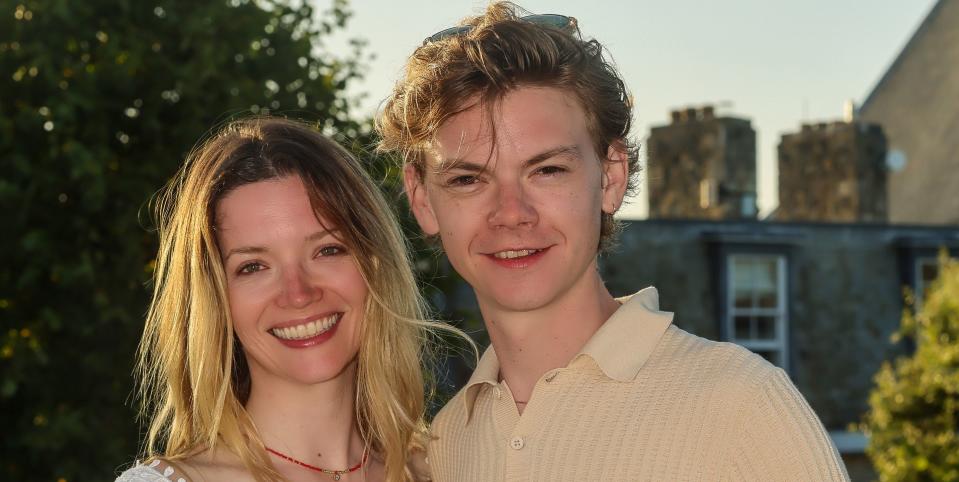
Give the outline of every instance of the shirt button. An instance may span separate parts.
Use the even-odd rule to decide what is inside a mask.
[[[501,390],[499,387],[495,387],[494,389],[494,393],[497,399],[500,399],[502,394]]]
[[[523,438],[521,437],[515,437],[510,440],[510,447],[514,449],[515,450],[520,450],[524,447],[525,443]]]

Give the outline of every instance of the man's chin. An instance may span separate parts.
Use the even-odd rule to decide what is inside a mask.
[[[530,287],[509,289],[509,287],[501,287],[493,290],[484,296],[477,295],[481,305],[487,306],[501,312],[520,313],[529,312],[541,309],[547,306],[556,298],[541,287]]]

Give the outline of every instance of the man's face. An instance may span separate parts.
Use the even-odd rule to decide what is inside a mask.
[[[576,98],[556,88],[522,87],[510,92],[496,106],[478,105],[455,116],[441,126],[422,180],[410,165],[406,170],[406,186],[416,218],[426,234],[439,234],[446,253],[454,268],[472,285],[482,306],[502,311],[526,311],[544,308],[576,289],[585,289],[597,276],[595,264],[602,211],[614,212],[623,199],[627,173],[626,153],[612,148],[607,154],[611,161],[598,157],[586,123],[585,115]],[[495,142],[491,135],[490,120],[496,132]]]

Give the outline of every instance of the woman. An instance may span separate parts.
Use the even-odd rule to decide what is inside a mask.
[[[149,462],[126,471],[118,480],[306,480],[417,480],[410,458],[424,447],[424,379],[421,364],[424,344],[433,329],[451,329],[424,320],[426,312],[412,274],[404,240],[387,203],[357,161],[339,146],[302,124],[282,119],[256,118],[230,123],[191,154],[158,201],[160,247],[156,262],[154,297],[145,324],[138,365],[146,414],[151,420],[143,455]]]

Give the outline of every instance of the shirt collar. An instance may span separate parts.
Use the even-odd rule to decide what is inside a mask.
[[[673,313],[659,311],[658,292],[655,287],[648,287],[633,295],[617,299],[623,305],[595,332],[569,365],[586,356],[593,359],[605,375],[614,380],[626,382],[634,379],[651,354],[673,319]],[[464,394],[464,401],[467,413],[467,421],[471,417],[472,409],[481,387],[485,384],[495,386],[499,381],[499,362],[492,344],[484,352],[466,386]]]
[[[673,320],[673,313],[659,310],[658,291],[653,287],[648,287],[631,296],[618,299],[622,305],[596,332],[573,359],[574,362],[583,357],[591,357],[607,377],[622,382],[633,381],[652,353],[662,336]]]
[[[481,357],[466,386],[464,394],[464,401],[467,413],[467,420],[471,418],[472,409],[481,387],[485,384],[494,386],[498,384],[499,374],[499,364],[498,359],[492,345],[489,345]]]

